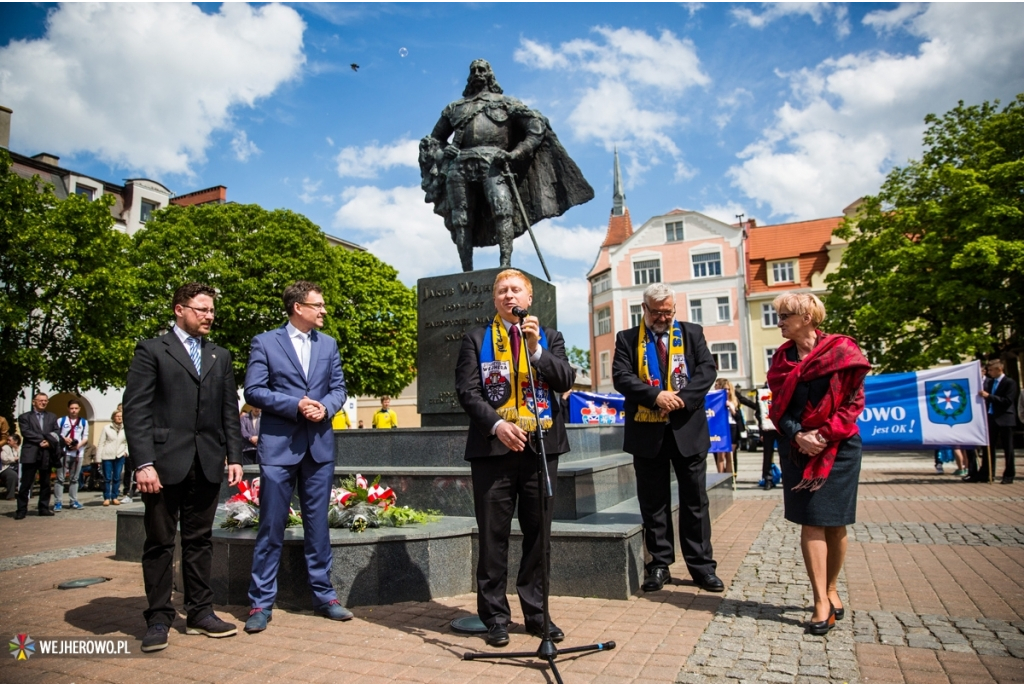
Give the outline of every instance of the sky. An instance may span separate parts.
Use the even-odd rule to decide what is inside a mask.
[[[301,212],[331,234],[360,244],[397,269],[403,282],[460,271],[457,252],[442,221],[423,200],[416,160],[418,140],[430,132],[445,105],[460,97],[472,59],[488,59],[504,91],[543,113],[596,192],[596,199],[534,228],[558,291],[558,323],[568,344],[588,348],[586,275],[596,258],[612,205],[613,148],[620,152],[626,196],[634,226],[677,207],[731,222],[741,213],[762,225],[833,216],[863,194],[876,193],[888,170],[920,155],[924,115],[989,100],[1008,101],[1024,90],[1024,4],[633,3],[561,4],[69,4],[0,3],[0,104],[13,109],[11,149],[22,154],[55,153],[65,168],[113,182],[145,176],[181,194],[216,185],[228,186],[228,200]],[[540,277],[543,273],[527,235],[517,239],[512,264]],[[476,251],[477,268],[498,266],[496,247]]]

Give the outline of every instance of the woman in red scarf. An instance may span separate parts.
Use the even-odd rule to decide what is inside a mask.
[[[767,377],[773,398],[769,416],[779,431],[779,449],[783,475],[785,518],[802,526],[801,546],[814,597],[814,610],[807,631],[820,636],[828,632],[846,614],[835,587],[847,550],[847,525],[854,524],[861,457],[861,441],[856,421],[864,407],[863,381],[871,366],[852,337],[824,333],[817,328],[825,318],[825,307],[814,294],[783,293],[774,300],[782,336],[788,340],[775,351]]]

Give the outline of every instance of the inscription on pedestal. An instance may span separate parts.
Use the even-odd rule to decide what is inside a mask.
[[[455,391],[455,367],[465,331],[490,323],[495,315],[492,290],[494,278],[502,269],[489,269],[420,279],[417,284],[418,308],[418,408],[423,426],[465,425],[469,421],[460,406]],[[538,316],[542,325],[556,327],[555,287],[541,278],[528,273],[534,292],[531,314]]]

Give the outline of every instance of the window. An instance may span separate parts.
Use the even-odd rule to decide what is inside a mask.
[[[611,321],[610,308],[603,308],[596,313],[596,323],[597,335],[603,335],[611,332]]]
[[[610,353],[606,351],[600,353],[600,372],[602,381],[610,379]]]
[[[642,307],[639,303],[635,305],[630,305],[630,309],[631,325],[633,327],[639,326],[640,322],[642,319]]]
[[[701,324],[702,322],[702,300],[689,300],[690,316],[690,322]]]
[[[718,322],[729,322],[732,318],[729,297],[717,297],[717,306]]]
[[[91,188],[87,186],[80,185],[76,185],[75,194],[81,196],[85,197],[87,200],[92,201],[95,195],[95,189]]]
[[[140,222],[144,223],[148,222],[151,218],[152,213],[156,211],[159,207],[157,204],[143,200],[141,204]]]
[[[777,349],[777,347],[769,347],[765,349],[765,373],[771,366],[773,356]]]
[[[711,346],[711,352],[719,371],[734,371],[738,369],[737,354],[737,345],[734,343],[713,343]]]
[[[595,295],[602,293],[611,289],[611,284],[610,273],[606,273],[595,278],[592,282],[592,294]]]
[[[684,240],[683,226],[683,222],[669,222],[665,224],[666,232],[666,242],[676,242]]]
[[[795,280],[794,275],[794,264],[791,260],[784,262],[777,262],[772,265],[773,271],[773,279],[775,283],[792,282]]]
[[[646,284],[657,283],[661,281],[660,266],[660,260],[656,259],[652,260],[645,260],[634,262],[633,266],[634,272],[634,285],[642,285]]]
[[[778,315],[772,303],[765,303],[761,305],[762,311],[762,326],[766,328],[774,327],[778,327]]]
[[[693,275],[694,278],[702,278],[721,275],[721,253],[716,252],[712,253],[708,253],[692,255]]]

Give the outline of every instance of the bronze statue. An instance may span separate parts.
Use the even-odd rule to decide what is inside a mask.
[[[504,94],[486,60],[473,60],[462,99],[449,104],[443,111],[432,132],[420,141],[419,162],[425,201],[434,203],[434,212],[442,216],[457,246],[464,272],[473,270],[473,248],[498,244],[500,251],[500,267],[511,267],[512,241],[542,219],[559,216],[573,206],[587,202],[594,197],[594,191],[559,142],[545,117],[516,99]]]

